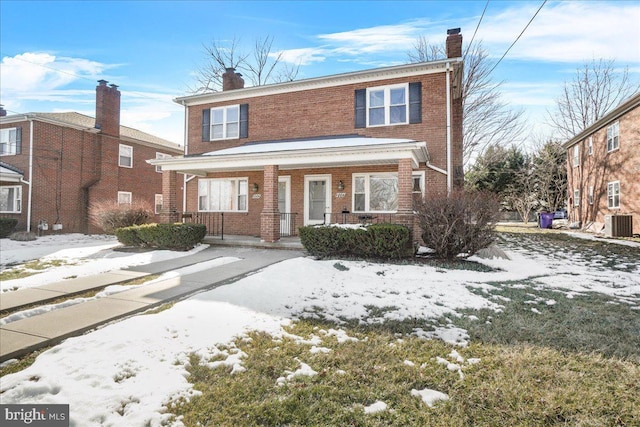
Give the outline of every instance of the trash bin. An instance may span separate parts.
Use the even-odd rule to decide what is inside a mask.
[[[552,212],[549,213],[545,212],[541,212],[540,215],[539,227],[542,228],[552,229],[552,224],[554,217],[554,213]]]

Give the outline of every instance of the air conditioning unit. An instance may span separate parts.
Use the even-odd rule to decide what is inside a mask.
[[[633,226],[632,215],[605,215],[605,224],[604,233],[606,237],[633,237]]]

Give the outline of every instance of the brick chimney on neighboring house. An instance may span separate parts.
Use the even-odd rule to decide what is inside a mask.
[[[4,106],[0,104],[0,117],[4,117],[7,116],[7,112],[4,108]]]
[[[244,81],[241,74],[235,72],[235,68],[226,68],[226,72],[222,74],[223,87],[223,91],[238,89],[244,88]]]
[[[116,84],[107,85],[108,82],[104,80],[98,80],[99,85],[96,88],[96,107],[95,128],[100,129],[103,134],[119,137],[120,133],[120,92]]]
[[[446,50],[447,58],[453,58],[462,57],[462,36],[460,33],[460,28],[447,29]]]

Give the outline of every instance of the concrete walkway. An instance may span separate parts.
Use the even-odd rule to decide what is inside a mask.
[[[0,362],[23,355],[40,348],[57,343],[69,337],[78,335],[112,321],[144,311],[167,302],[187,297],[201,291],[230,283],[272,264],[303,255],[302,251],[213,246],[195,254],[174,259],[56,283],[3,294],[0,299],[0,310],[6,310],[41,303],[63,296],[68,296],[89,290],[120,283],[148,275],[169,271],[222,257],[236,257],[240,260],[201,271],[144,285],[112,295],[44,313],[0,326]]]

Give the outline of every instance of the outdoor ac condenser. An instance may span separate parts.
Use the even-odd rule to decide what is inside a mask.
[[[632,237],[633,233],[632,226],[633,223],[631,215],[605,215],[605,224],[604,233],[606,237]]]

